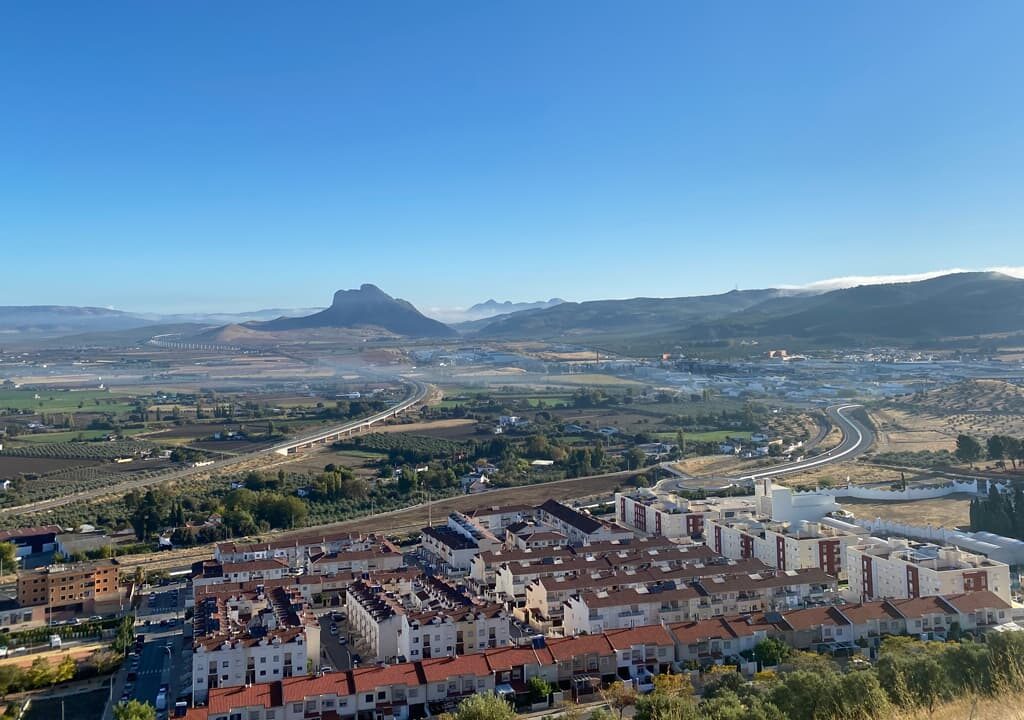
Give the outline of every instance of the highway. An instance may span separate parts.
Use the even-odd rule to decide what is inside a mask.
[[[285,456],[317,444],[325,444],[366,429],[375,424],[396,416],[422,402],[430,392],[430,386],[417,380],[402,379],[410,387],[410,393],[402,401],[387,409],[373,415],[309,433],[262,449],[215,461],[207,465],[176,470],[144,479],[127,481],[121,484],[93,489],[5,509],[4,513],[14,516],[48,510],[82,500],[101,497],[115,493],[125,493],[133,489],[170,481],[182,480],[193,475],[226,471],[235,466],[260,458],[276,454]]]
[[[856,404],[844,404],[826,408],[826,412],[831,422],[840,428],[843,434],[843,440],[834,448],[815,456],[798,461],[787,463],[754,473],[739,476],[738,480],[753,480],[799,472],[826,464],[853,459],[869,449],[875,441],[874,432],[850,415],[851,411],[863,406]]]
[[[706,477],[690,476],[673,467],[671,463],[661,463],[659,467],[675,476],[661,481],[655,486],[661,490],[671,492],[701,487],[709,491],[730,485],[750,483],[758,479],[781,476],[801,472],[831,463],[851,460],[868,450],[876,440],[873,431],[851,416],[852,411],[863,406],[850,403],[826,407],[826,412],[829,422],[838,427],[843,434],[843,439],[835,448],[802,460],[778,464],[755,472],[738,475]]]

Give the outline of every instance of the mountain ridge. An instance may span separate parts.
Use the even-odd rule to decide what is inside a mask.
[[[389,295],[373,284],[365,283],[357,289],[335,291],[331,306],[319,312],[307,316],[277,319],[263,322],[253,322],[241,324],[247,329],[262,332],[305,330],[329,328],[354,328],[377,327],[399,335],[411,337],[453,337],[457,332],[443,323],[425,316],[409,302]]]

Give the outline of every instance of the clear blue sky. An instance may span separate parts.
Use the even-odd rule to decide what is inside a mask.
[[[899,273],[945,268],[1024,264],[1024,42],[1024,2],[557,2],[246,2],[9,2],[0,11],[0,304],[90,304],[142,310],[228,310],[325,304],[334,290],[370,281],[425,308],[465,305],[491,297],[514,300],[682,295],[813,281],[837,275]]]

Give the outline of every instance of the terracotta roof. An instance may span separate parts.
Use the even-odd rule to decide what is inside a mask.
[[[695,644],[709,639],[724,638],[728,637],[733,638],[738,636],[729,623],[722,616],[709,619],[691,622],[671,624],[670,628],[673,635],[681,645],[688,645]]]
[[[844,616],[835,608],[831,606],[809,608],[783,613],[783,619],[793,630],[807,630],[826,625],[848,625],[852,624],[850,620]]]
[[[1013,607],[993,592],[988,590],[976,591],[946,596],[946,600],[958,610],[963,613],[975,612],[982,609],[1008,609]]]
[[[418,686],[424,681],[417,663],[401,663],[379,667],[362,668],[351,671],[355,692],[366,692],[382,686],[396,685]],[[330,674],[323,677],[330,677],[335,674]]]
[[[861,624],[871,621],[884,621],[902,618],[900,614],[885,602],[869,602],[837,606],[838,610],[855,624]]]
[[[606,655],[613,655],[615,650],[606,636],[602,635],[585,635],[567,638],[556,638],[547,640],[546,645],[552,656],[556,661],[571,660],[574,656],[591,654]]]
[[[452,677],[470,675],[481,677],[490,675],[491,671],[483,653],[475,653],[466,655],[422,660],[420,664],[426,682],[432,682],[445,681]]]
[[[272,689],[277,683],[259,683],[248,686],[242,686],[226,688],[220,688],[215,692],[211,692],[208,701],[207,709],[212,713],[225,713],[232,709],[259,706],[266,708],[273,707],[272,700]]]
[[[942,614],[947,615],[956,613],[956,609],[939,596],[931,596],[909,599],[895,599],[887,601],[898,612],[905,618],[919,618],[929,614]]]
[[[614,648],[622,649],[641,644],[648,645],[669,646],[674,645],[673,637],[666,628],[660,625],[647,625],[637,627],[612,630],[606,631],[605,634]]]
[[[230,574],[235,573],[254,572],[270,570],[285,570],[289,569],[289,564],[281,559],[273,558],[255,560],[240,562],[227,562],[222,564],[222,572]]]
[[[547,648],[537,649],[530,647],[509,647],[505,648],[487,650],[485,656],[489,667],[494,672],[510,669],[515,666],[534,665],[550,662],[551,655]]]

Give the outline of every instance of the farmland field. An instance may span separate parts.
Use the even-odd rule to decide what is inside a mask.
[[[0,455],[0,478],[13,478],[23,473],[42,474],[72,468],[87,467],[99,464],[98,461],[92,460],[54,458],[48,457],[20,457]]]
[[[749,440],[751,432],[747,431],[725,430],[717,430],[715,431],[685,433],[685,438],[687,441],[706,442],[720,442],[729,438]],[[676,433],[672,432],[661,432],[653,434],[660,440],[667,441],[675,441]]]
[[[38,390],[27,389],[0,390],[0,409],[13,408],[20,410],[31,410],[51,412],[62,412],[87,411],[98,408],[104,411],[124,411],[132,409],[128,401],[130,396],[99,390],[54,390],[45,388]]]

